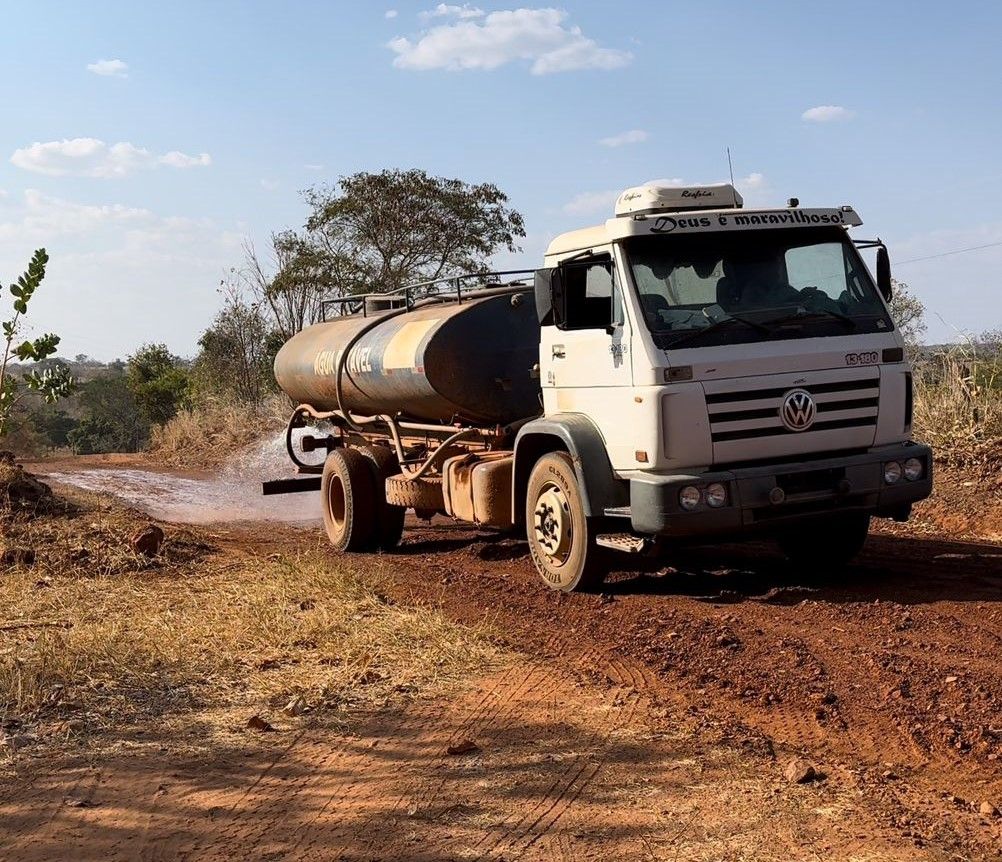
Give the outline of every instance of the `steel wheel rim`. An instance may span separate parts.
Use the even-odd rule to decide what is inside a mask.
[[[570,557],[574,536],[573,521],[569,501],[562,488],[550,481],[541,489],[537,497],[533,515],[533,526],[535,541],[537,546],[550,565],[557,567],[564,565]]]

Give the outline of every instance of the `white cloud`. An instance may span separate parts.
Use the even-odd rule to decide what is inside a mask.
[[[599,140],[599,144],[606,147],[619,147],[625,145],[644,142],[649,139],[649,133],[643,130],[637,129],[633,129],[608,137],[603,138]]]
[[[0,239],[21,236],[43,240],[85,233],[110,224],[138,226],[152,221],[153,215],[150,211],[140,208],[127,207],[119,204],[98,206],[79,204],[46,195],[34,189],[24,191],[24,197],[18,220],[0,223]]]
[[[518,9],[491,12],[482,18],[458,21],[433,27],[414,39],[399,37],[390,41],[387,46],[397,55],[392,62],[397,68],[417,70],[445,69],[454,71],[468,69],[491,70],[514,61],[529,61],[531,73],[538,75],[582,69],[614,69],[628,64],[633,58],[629,52],[601,47],[575,26],[565,26],[566,12],[555,9]]]
[[[664,186],[684,186],[689,184],[684,179],[676,177],[672,178],[660,178],[646,181],[640,185],[647,186],[659,187]]]
[[[759,172],[753,172],[746,176],[735,181],[735,185],[738,190],[744,192],[752,192],[761,191],[767,188],[767,181],[763,174]]]
[[[304,168],[310,171],[318,172],[324,170],[325,165],[317,163],[309,163],[304,165]]]
[[[564,213],[571,215],[590,215],[598,213],[605,213],[609,218],[613,215],[615,204],[622,190],[611,190],[580,193],[563,205],[562,209]]]
[[[86,65],[87,70],[98,75],[124,78],[128,77],[128,64],[120,59],[105,60],[103,59]]]
[[[260,182],[261,187],[268,191],[274,191],[280,188],[280,183],[277,181],[269,179],[261,179]]]
[[[776,205],[775,193],[770,186],[768,180],[762,172],[752,172],[745,176],[736,179],[734,185],[743,197],[745,207],[754,208],[761,208]]]
[[[107,178],[126,176],[139,170],[163,165],[174,168],[203,167],[211,165],[211,158],[206,152],[193,157],[175,150],[160,156],[127,142],[120,142],[110,145],[96,138],[73,138],[60,141],[36,142],[29,146],[15,150],[10,159],[12,164],[25,170],[51,176],[81,176]]]
[[[802,120],[809,122],[822,123],[847,120],[854,116],[854,112],[842,106],[828,105],[823,105],[810,108],[802,113]]]
[[[461,6],[451,4],[439,3],[434,9],[420,13],[420,17],[424,18],[447,17],[454,17],[462,20],[483,17],[485,14],[483,10],[465,3]]]
[[[754,197],[766,193],[769,189],[769,181],[764,173],[755,172],[750,173],[746,176],[741,176],[734,180],[734,187],[744,195],[751,195]]]
[[[388,20],[392,20],[398,16],[397,10],[393,9],[388,9],[384,14],[384,18]]]
[[[170,151],[158,159],[158,163],[171,167],[177,168],[200,167],[206,167],[211,165],[211,157],[206,153],[202,153],[197,156],[190,156],[178,151]]]
[[[219,305],[215,289],[226,270],[241,260],[242,236],[207,219],[160,215],[148,209],[115,203],[87,203],[55,197],[30,189],[5,201],[0,214],[0,273],[21,272],[33,249],[45,245],[51,258],[45,283],[34,299],[28,334],[51,330],[62,335],[61,356],[82,352],[108,359],[125,355],[144,342],[165,342],[181,355],[192,355],[200,330],[208,324]]]

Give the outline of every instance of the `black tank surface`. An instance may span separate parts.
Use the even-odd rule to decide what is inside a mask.
[[[308,327],[291,338],[278,352],[274,367],[277,384],[293,400],[324,411],[337,410],[336,375],[343,349],[354,341],[345,360],[342,382],[343,408],[357,415],[398,414],[414,420],[504,425],[540,413],[538,373],[533,370],[538,362],[539,324],[530,287],[523,292],[467,298],[460,302],[433,302],[404,313],[385,312],[377,315],[342,317]]]

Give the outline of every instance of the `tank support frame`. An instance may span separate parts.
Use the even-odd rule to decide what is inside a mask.
[[[416,422],[384,414],[373,416],[346,415],[340,411],[318,411],[309,404],[300,404],[294,410],[286,428],[286,450],[299,473],[314,474],[321,472],[323,466],[307,464],[299,459],[293,441],[293,430],[305,427],[311,422],[329,422],[337,428],[342,440],[328,436],[327,450],[343,444],[343,437],[346,430],[364,434],[367,427],[385,428],[399,463],[402,474],[410,480],[419,480],[437,467],[455,444],[478,438],[485,449],[490,449],[508,439],[512,439],[520,428],[535,417],[528,417],[505,426],[472,426],[444,425]],[[405,432],[439,437],[438,445],[417,462],[408,458],[404,443]],[[314,490],[315,483],[293,480],[286,482],[268,482],[265,493],[274,494]]]

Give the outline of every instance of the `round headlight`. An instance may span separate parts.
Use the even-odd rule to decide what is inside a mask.
[[[705,498],[708,505],[713,508],[718,508],[726,505],[727,499],[727,491],[724,485],[719,483],[712,483],[706,489],[705,494]]]
[[[896,461],[886,462],[884,466],[884,481],[888,484],[894,484],[901,480],[902,474],[902,466]]]
[[[906,479],[910,481],[914,481],[922,477],[924,470],[924,466],[921,460],[916,458],[909,458],[904,463],[904,474]]]
[[[688,511],[691,511],[697,508],[701,500],[701,492],[696,486],[684,486],[679,493],[679,503],[682,508]]]

